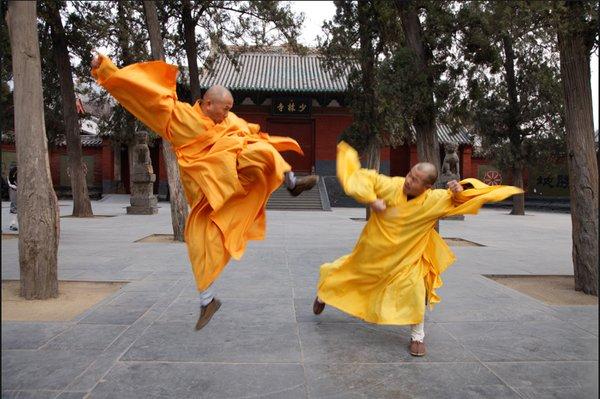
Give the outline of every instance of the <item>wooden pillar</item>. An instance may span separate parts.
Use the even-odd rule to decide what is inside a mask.
[[[472,145],[467,145],[463,147],[462,156],[462,163],[461,178],[477,177],[473,174],[472,166]]]
[[[416,145],[412,144],[414,145],[410,145],[410,168],[411,168],[419,162],[418,157],[417,149]]]

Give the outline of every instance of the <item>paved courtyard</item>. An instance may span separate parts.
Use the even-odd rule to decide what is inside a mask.
[[[448,398],[593,398],[598,396],[598,306],[550,306],[481,276],[487,274],[572,274],[569,214],[533,212],[521,217],[509,216],[506,209],[484,209],[479,216],[467,216],[465,221],[442,221],[441,232],[444,237],[456,237],[486,245],[482,247],[452,247],[459,260],[443,275],[442,303],[425,315],[428,353],[424,358],[413,358],[408,354],[409,328],[369,325],[328,307],[321,316],[313,316],[311,307],[320,265],[350,251],[365,222],[350,220],[364,216],[364,209],[335,209],[331,212],[275,211],[268,212],[268,238],[262,242],[251,242],[242,261],[231,263],[216,284],[216,293],[224,304],[206,329],[194,331],[199,304],[184,244],[133,242],[148,235],[171,233],[169,203],[161,203],[158,216],[125,215],[128,196],[110,196],[93,204],[95,214],[119,216],[89,219],[62,218],[59,257],[59,278],[65,280],[98,281],[127,281],[123,288],[70,322],[2,322],[2,398]],[[2,240],[2,279],[19,279],[17,240]],[[8,232],[8,203],[2,203],[2,232]],[[71,202],[61,201],[61,215],[70,215]]]

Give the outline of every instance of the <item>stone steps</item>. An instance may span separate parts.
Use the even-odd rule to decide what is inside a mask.
[[[291,197],[284,184],[274,192],[272,194],[267,204],[267,210],[325,210],[327,207],[323,205],[321,189],[322,191],[322,184],[317,184],[313,189],[304,192],[297,197]]]

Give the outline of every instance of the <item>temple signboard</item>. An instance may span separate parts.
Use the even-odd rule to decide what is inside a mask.
[[[311,99],[307,97],[272,97],[271,113],[274,115],[299,116],[309,116],[311,112]]]

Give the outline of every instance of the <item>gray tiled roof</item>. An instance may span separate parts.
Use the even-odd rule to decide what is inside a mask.
[[[438,123],[437,128],[438,141],[443,144],[447,143],[464,144],[471,144],[471,140],[466,128],[460,127],[455,133],[446,125]],[[411,130],[413,134],[413,140],[415,140],[415,136],[416,132],[413,126]]]
[[[242,53],[238,55],[239,68],[237,70],[232,62],[224,55],[220,55],[216,60],[211,74],[205,72],[200,74],[200,86],[204,89],[216,84],[220,84],[234,91],[239,90],[271,92],[302,92],[307,93],[330,92],[344,92],[347,88],[347,73],[335,76],[324,68],[317,53],[309,53],[305,55],[299,55],[281,51],[274,47],[271,51]],[[438,138],[441,143],[471,144],[468,132],[462,127],[454,134],[447,125],[438,124]],[[415,131],[413,127],[413,140]]]
[[[245,90],[271,92],[344,92],[347,86],[347,75],[335,75],[324,68],[318,55],[313,53],[302,55],[288,53],[266,52],[249,52],[238,55],[239,69],[237,70],[231,61],[224,55],[220,55],[215,62],[213,72],[209,74],[205,72],[200,74],[200,84],[201,88],[207,88],[215,84],[219,84],[227,87],[232,90]]]
[[[103,141],[102,137],[94,135],[80,135],[82,147],[99,147],[101,146]],[[66,140],[62,140],[62,141],[55,144],[58,146],[66,146]]]
[[[101,137],[95,136],[87,136],[81,135],[82,146],[91,147],[97,147],[102,145],[103,140]],[[66,141],[65,144],[66,146]]]

